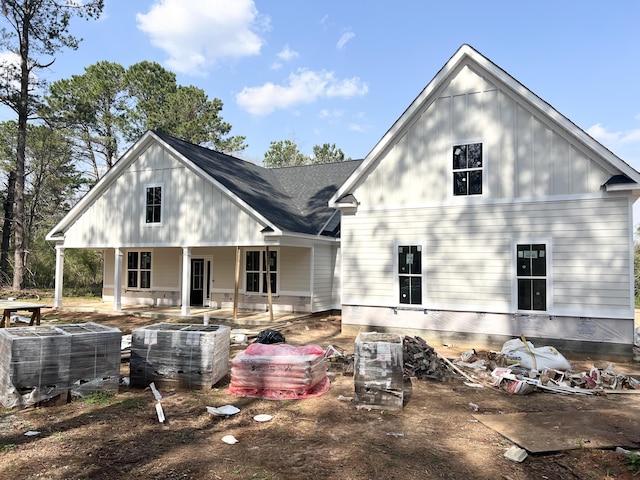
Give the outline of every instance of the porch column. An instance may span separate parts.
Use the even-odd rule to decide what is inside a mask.
[[[182,277],[182,290],[181,313],[182,316],[188,316],[190,312],[189,298],[190,294],[191,266],[191,249],[188,247],[183,247],[183,254]]]
[[[56,265],[55,269],[54,290],[54,308],[58,308],[62,307],[63,287],[63,280],[64,258],[64,247],[56,244]]]
[[[114,279],[113,306],[113,310],[118,312],[121,311],[121,296],[122,274],[122,252],[119,248],[115,248],[114,255]]]

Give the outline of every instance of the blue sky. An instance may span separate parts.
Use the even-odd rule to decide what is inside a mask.
[[[465,42],[496,63],[635,168],[640,170],[640,63],[637,56],[640,43],[640,1],[570,1],[502,2],[401,0],[394,2],[349,1],[259,0],[106,0],[104,14],[99,21],[74,20],[71,31],[84,39],[78,50],[60,53],[51,69],[40,74],[51,81],[83,73],[85,67],[104,59],[127,66],[143,60],[156,61],[177,74],[179,84],[201,87],[209,97],[223,101],[222,118],[233,126],[232,134],[245,136],[249,147],[242,156],[259,164],[272,141],[293,139],[307,155],[315,144],[334,143],[350,158],[363,158],[451,56]]]
[[[85,67],[105,59],[127,66],[143,60],[155,61],[177,74],[178,84],[198,86],[210,97],[223,101],[222,118],[233,126],[231,134],[247,136],[243,158],[260,164],[271,141],[294,140],[304,154],[312,154],[312,146],[332,142],[350,158],[363,158],[461,45],[469,43],[632,166],[640,171],[640,27],[640,2],[635,0],[503,2],[398,0],[394,2],[328,0],[318,1],[288,0],[106,0],[103,15],[99,21],[74,20],[71,33],[84,39],[78,50],[59,53],[53,66],[39,74],[50,82],[84,72]]]

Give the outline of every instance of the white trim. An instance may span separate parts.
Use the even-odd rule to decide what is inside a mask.
[[[405,205],[403,204],[390,204],[378,206],[359,207],[360,212],[393,211],[402,211],[432,208],[457,207],[467,205],[476,205],[480,206],[487,205],[516,204],[524,204],[529,203],[533,204],[589,200],[605,199],[614,197],[601,192],[597,193],[581,194],[568,194],[539,197],[530,197],[514,198],[510,197],[500,198],[483,198],[479,195],[463,196],[448,199],[442,202],[435,202]]]
[[[512,238],[510,250],[511,264],[511,298],[512,306],[511,311],[517,314],[551,314],[553,311],[553,245],[552,238],[546,237],[542,238],[538,237],[524,237],[522,238]],[[518,310],[517,261],[516,249],[518,245],[527,245],[530,244],[545,244],[546,268],[546,308],[544,311],[538,310]]]
[[[148,183],[143,185],[142,197],[141,220],[141,227],[146,228],[162,227],[164,220],[165,191],[163,182],[156,182],[152,183]],[[156,188],[159,187],[161,192],[160,213],[160,222],[153,222],[147,223],[146,220],[147,198],[147,190],[150,188]]]
[[[486,140],[479,138],[467,138],[450,142],[448,151],[449,155],[448,162],[449,173],[448,194],[447,196],[449,200],[456,203],[460,203],[462,201],[472,201],[475,199],[489,196],[488,186],[489,186],[487,170],[488,163],[487,144]],[[477,144],[478,143],[482,145],[482,168],[480,169],[482,173],[482,193],[479,195],[454,195],[453,174],[453,147],[463,145]],[[463,169],[467,171],[471,169]]]
[[[555,126],[551,129],[559,132],[572,143],[577,143],[576,148],[591,150],[594,154],[638,184],[640,184],[640,173],[590,136],[575,124],[501,68],[466,43],[459,48],[389,129],[369,153],[364,160],[329,200],[329,206],[336,207],[338,200],[348,193],[354,193],[358,184],[368,171],[374,168],[378,160],[404,128],[412,122],[414,117],[435,100],[435,95],[463,65],[475,64],[485,71],[480,74],[491,78],[495,83],[504,85],[501,89],[528,110],[539,114]]]
[[[392,256],[393,262],[393,290],[394,288],[393,298],[397,301],[391,305],[400,308],[425,308],[427,296],[427,276],[426,272],[428,263],[427,258],[427,242],[423,239],[419,240],[410,238],[408,239],[394,240],[393,245],[393,252]],[[422,255],[421,256],[421,304],[406,304],[400,302],[399,293],[399,278],[400,274],[398,271],[399,266],[398,261],[398,246],[420,246]]]
[[[267,293],[262,292],[263,284],[263,275],[266,275],[266,271],[262,271],[262,265],[263,255],[266,251],[266,246],[264,247],[247,247],[241,249],[243,259],[241,269],[243,277],[239,291],[241,293],[248,296],[267,296]],[[259,251],[260,253],[259,287],[259,291],[255,292],[246,290],[246,279],[247,275],[246,264],[246,252],[252,252],[254,251]],[[269,252],[276,252],[276,291],[270,293],[275,297],[281,296],[280,288],[281,272],[281,253],[279,247],[273,247],[269,246]],[[269,259],[265,259],[266,262]],[[275,273],[272,270],[271,273]]]

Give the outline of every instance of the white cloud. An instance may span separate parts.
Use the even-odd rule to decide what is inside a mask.
[[[348,31],[344,33],[343,33],[337,43],[337,47],[340,51],[344,48],[347,43],[355,37],[355,33],[351,32],[352,31]]]
[[[290,61],[295,58],[299,57],[299,53],[296,51],[290,49],[288,45],[286,45],[277,55],[281,60],[286,61]]]
[[[258,54],[264,42],[256,31],[268,28],[269,17],[260,17],[253,0],[235,0],[231,2],[224,0],[163,0],[155,2],[147,14],[137,13],[138,28],[149,36],[151,43],[165,52],[168,57],[166,63],[169,68],[180,73],[201,75],[221,58],[239,58]]]
[[[319,118],[324,119],[334,119],[342,117],[344,114],[344,110],[335,110],[321,109],[318,115]]]
[[[640,160],[640,128],[615,132],[607,130],[608,129],[599,123],[588,128],[586,132],[613,152],[623,157],[627,157],[632,156],[634,160]]]
[[[313,103],[320,98],[339,97],[347,98],[365,95],[368,91],[368,86],[356,77],[350,79],[336,80],[332,72],[320,71],[318,72],[304,69],[300,69],[295,73],[290,74],[284,85],[278,85],[270,82],[258,87],[246,87],[236,95],[236,103],[251,114],[257,116],[269,114],[278,109],[285,109],[296,105]]]

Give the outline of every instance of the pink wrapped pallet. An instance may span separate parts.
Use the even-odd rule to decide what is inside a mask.
[[[231,363],[231,377],[229,392],[236,395],[274,399],[300,399],[314,397],[324,394],[330,388],[330,382],[326,374],[328,367],[328,361],[322,348],[317,345],[294,346],[287,344],[268,344],[254,343],[234,358]]]

